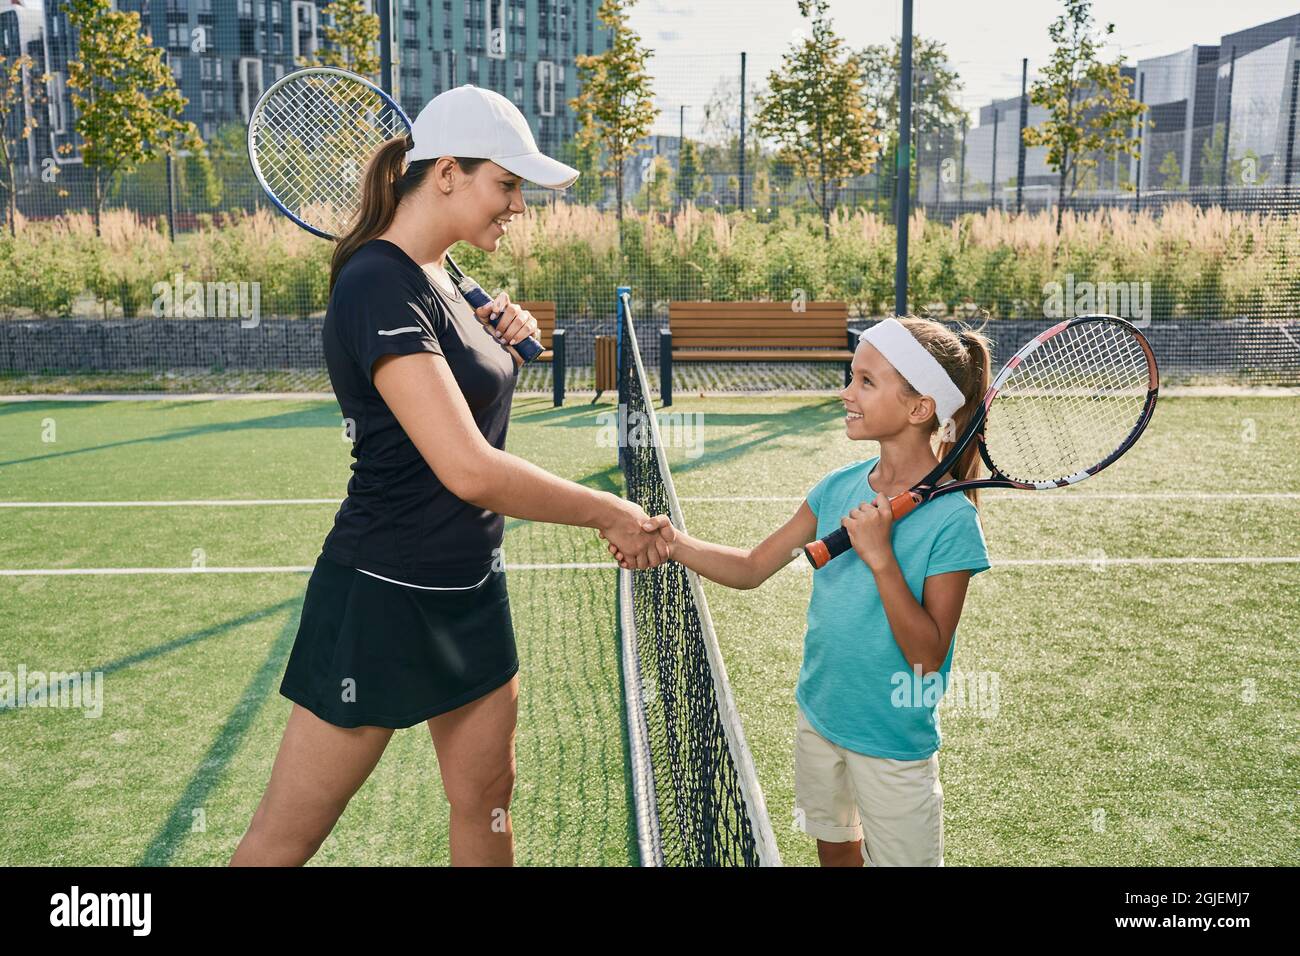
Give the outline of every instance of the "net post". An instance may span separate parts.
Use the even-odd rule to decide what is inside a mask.
[[[616,291],[616,358],[617,380],[618,412],[617,420],[619,429],[618,462],[621,469],[625,467],[625,448],[622,436],[627,435],[627,392],[628,384],[627,377],[624,373],[626,344],[624,332],[624,326],[626,319],[626,311],[624,307],[624,295],[630,297],[630,286],[617,286]]]

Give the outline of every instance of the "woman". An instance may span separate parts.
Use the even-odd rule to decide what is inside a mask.
[[[503,450],[520,357],[512,346],[537,332],[537,322],[502,292],[493,304],[473,311],[444,271],[445,252],[459,240],[495,252],[512,218],[525,210],[520,184],[526,179],[557,190],[572,184],[578,172],[540,153],[522,113],[500,94],[466,85],[439,95],[420,112],[410,136],[391,140],[377,151],[365,174],[360,215],[334,252],[323,343],[331,384],[355,439],[349,489],[313,571],[280,693],[294,702],[268,786],[231,865],[297,865],[312,857],[378,761],[394,730],[427,721],[449,802],[452,865],[510,865],[514,857],[508,809],[513,787],[518,665],[500,549],[506,516],[596,528],[642,569],[666,560],[667,546],[639,506],[557,477]],[[500,312],[495,333],[486,320]]]

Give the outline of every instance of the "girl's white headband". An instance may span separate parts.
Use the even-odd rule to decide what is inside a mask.
[[[940,364],[902,324],[893,318],[887,318],[861,333],[858,340],[868,342],[881,353],[919,394],[930,397],[935,401],[937,415],[942,429],[947,432],[952,419],[965,402],[964,396]]]

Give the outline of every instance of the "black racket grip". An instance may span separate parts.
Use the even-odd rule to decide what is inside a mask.
[[[461,284],[462,293],[471,306],[477,310],[483,306],[491,304],[492,300],[478,285],[471,280],[467,280]],[[526,363],[531,361],[544,352],[544,347],[535,338],[529,337],[513,346]],[[495,328],[499,320],[499,316],[494,316],[488,321]]]
[[[842,527],[822,538],[803,547],[805,554],[809,561],[815,569],[819,569],[826,565],[829,561],[851,548],[851,542],[847,529]]]

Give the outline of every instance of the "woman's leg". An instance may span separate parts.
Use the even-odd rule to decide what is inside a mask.
[[[514,739],[517,715],[518,675],[500,687],[477,700],[427,721],[437,756],[444,788],[450,804],[450,848],[452,865],[505,866],[513,865],[513,835],[509,812],[515,777]]]
[[[393,732],[391,728],[375,727],[341,728],[324,721],[302,706],[294,704],[274,763],[269,784],[248,828],[229,865],[301,865],[313,856],[353,796],[377,764]]]

